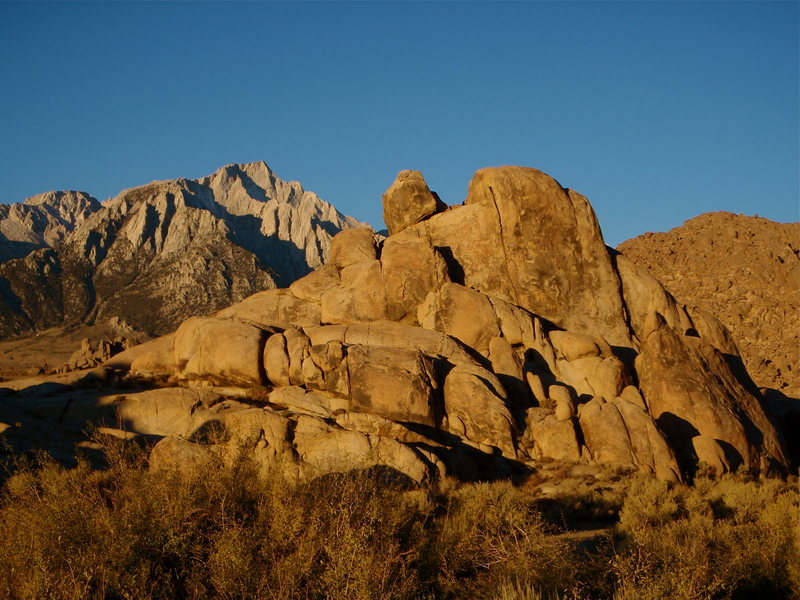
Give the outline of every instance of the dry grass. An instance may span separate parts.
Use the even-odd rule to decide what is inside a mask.
[[[114,441],[107,449],[109,468],[99,472],[84,462],[70,471],[46,459],[35,465],[23,465],[5,482],[0,503],[0,598],[29,599],[170,598],[277,599],[490,598],[501,600],[534,600],[556,598],[708,598],[791,598],[800,592],[797,528],[798,493],[785,482],[732,477],[698,480],[694,487],[671,486],[649,479],[635,479],[622,504],[618,534],[587,549],[566,539],[545,522],[531,493],[508,482],[454,485],[408,491],[377,469],[327,476],[303,484],[289,481],[278,464],[265,480],[245,456],[227,466],[213,459],[192,472],[148,471],[145,452],[130,444]]]

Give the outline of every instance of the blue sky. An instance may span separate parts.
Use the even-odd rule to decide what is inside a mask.
[[[344,212],[382,228],[380,196],[400,169],[418,169],[447,203],[462,203],[473,171],[485,166],[516,164],[537,167],[591,199],[609,245],[644,232],[666,230],[706,210],[729,210],[788,222],[800,219],[799,2],[468,2],[422,2],[0,3],[0,201],[12,202],[49,189],[82,189],[103,200],[125,188],[159,179],[202,176],[227,163],[264,160],[284,179],[298,180]]]

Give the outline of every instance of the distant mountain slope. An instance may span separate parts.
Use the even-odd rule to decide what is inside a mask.
[[[666,233],[648,233],[622,243],[617,249],[635,263],[646,268],[670,290],[681,302],[696,306],[716,316],[733,333],[749,372],[759,386],[778,389],[791,396],[800,397],[800,223],[777,223],[764,218],[718,212],[701,215]]]
[[[54,191],[34,196],[21,203],[7,204],[0,204],[0,262],[25,256],[35,249],[55,245],[63,241],[73,230],[101,208],[101,204],[94,198],[83,192],[69,191]]]
[[[73,231],[56,239],[51,248],[44,235],[38,250],[0,265],[0,335],[7,336],[71,322],[102,322],[115,316],[141,331],[164,333],[187,317],[216,310],[260,290],[285,286],[319,266],[328,255],[332,235],[345,228],[362,226],[295,182],[283,182],[262,162],[243,165],[229,165],[200,180],[179,179],[154,183],[124,191],[78,221]]]

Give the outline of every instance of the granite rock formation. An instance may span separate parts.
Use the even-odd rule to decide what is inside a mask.
[[[731,333],[748,371],[759,386],[773,388],[795,398],[800,398],[800,223],[777,223],[764,218],[718,212],[701,215],[666,233],[649,233],[624,242],[618,248],[629,260],[653,274],[680,302],[697,307],[719,319]]]
[[[187,317],[214,311],[262,290],[287,285],[322,264],[328,255],[331,237],[344,228],[364,226],[344,215],[296,182],[282,182],[263,162],[244,165],[229,165],[202,179],[165,181],[127,190],[101,204],[80,193],[52,193],[28,200],[25,204],[4,206],[7,217],[0,222],[0,231],[9,239],[22,239],[16,232],[24,214],[35,224],[26,243],[37,249],[23,257],[0,264],[0,337],[76,322],[103,322],[114,317],[125,321],[137,330],[153,334],[166,333]],[[52,220],[37,219],[46,207]],[[61,212],[48,208],[57,202]]]
[[[57,414],[64,423],[90,418],[104,427],[160,438],[152,452],[152,464],[159,468],[179,467],[200,453],[215,452],[225,457],[244,450],[266,467],[277,460],[303,476],[378,464],[394,469],[416,483],[450,474],[463,479],[502,476],[530,469],[543,458],[632,467],[672,481],[689,476],[703,463],[717,470],[781,471],[789,467],[784,441],[762,406],[762,398],[743,381],[732,365],[738,357],[727,330],[712,317],[679,304],[651,275],[606,247],[588,200],[535,169],[501,166],[476,172],[464,205],[429,211],[408,198],[405,182],[413,181],[413,198],[427,198],[421,178],[403,173],[383,198],[395,223],[385,240],[366,230],[345,230],[332,239],[330,261],[286,288],[262,291],[211,315],[184,320],[172,333],[120,353],[87,377],[108,381],[121,378],[157,389],[122,394],[98,393],[86,402],[55,395],[33,404],[22,389],[2,400],[8,410],[36,410],[37,423]]]
[[[16,258],[24,257],[37,248],[52,247],[62,242],[89,217],[101,208],[101,204],[94,198],[83,192],[71,191],[49,192],[28,198],[23,203],[0,204],[0,263]]]

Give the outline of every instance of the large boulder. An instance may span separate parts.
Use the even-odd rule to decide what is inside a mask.
[[[654,313],[660,314],[670,326],[684,334],[694,326],[685,311],[666,290],[660,282],[644,269],[635,265],[623,255],[615,255],[615,262],[620,279],[625,303],[628,311],[631,327],[638,340],[643,341],[647,334],[646,325],[648,316]]]
[[[370,229],[360,228],[355,228],[342,231],[331,240],[331,252],[329,264],[341,269],[363,261],[371,261],[377,259],[377,249],[374,232]]]
[[[419,322],[423,327],[445,333],[476,349],[483,355],[488,356],[489,344],[492,338],[500,335],[497,316],[488,297],[482,293],[454,283],[445,283],[438,292],[432,290],[419,309]]]
[[[678,453],[686,460],[692,460],[692,438],[702,435],[718,441],[725,450],[731,465],[735,468],[741,465],[749,469],[766,469],[773,465],[786,465],[782,439],[766,415],[759,399],[742,384],[721,352],[698,337],[681,335],[660,318],[657,325],[643,341],[636,365],[641,388],[650,411]]]
[[[210,318],[194,317],[184,322],[177,330],[173,344],[174,357],[183,377],[187,379],[206,379],[223,383],[232,383],[250,385],[260,385],[264,383],[264,373],[262,365],[262,351],[267,332],[259,327],[235,318]]]
[[[433,427],[437,426],[440,410],[434,360],[419,352],[386,347],[354,345],[347,348],[347,363],[350,382],[353,409],[374,413],[398,421],[416,423]]]
[[[381,346],[418,351],[429,356],[446,358],[453,364],[478,364],[473,352],[463,344],[443,333],[384,320],[371,322],[304,328],[304,332],[308,335],[313,345],[335,341],[349,345]]]
[[[218,312],[215,316],[222,317],[233,317],[263,327],[277,327],[283,329],[293,326],[298,326],[302,327],[320,324],[320,309],[318,304],[297,297],[288,290],[282,289],[278,289],[255,293],[240,302]]]
[[[639,407],[619,397],[608,403],[597,397],[581,407],[579,422],[587,448],[596,462],[623,465],[633,465],[650,472],[663,480],[680,480],[680,469],[667,442],[651,418]]]
[[[322,295],[331,289],[338,287],[340,283],[339,271],[333,263],[327,263],[304,277],[297,280],[289,286],[289,292],[298,299],[317,305],[321,303]],[[351,230],[354,231],[365,231],[363,230]]]
[[[449,431],[471,442],[481,449],[490,452],[496,447],[504,456],[516,458],[515,437],[516,429],[514,420],[505,402],[505,391],[497,378],[489,372],[479,367],[460,365],[452,369],[445,379],[444,388],[444,403],[447,416],[447,427]]]
[[[412,235],[399,234],[389,238],[384,242],[380,258],[383,274],[387,305],[387,316],[389,320],[407,322],[413,325],[418,323],[418,307],[425,299],[428,293],[441,287],[449,278],[445,260],[431,245],[429,240]]]
[[[551,321],[560,327],[602,336],[612,344],[629,346],[631,342],[620,292],[620,283],[593,212],[585,198],[572,191],[563,189],[554,179],[537,170],[519,167],[484,168],[475,174],[470,184],[465,206],[437,215],[414,228],[426,228],[434,247],[446,248],[451,263],[463,274],[460,283],[528,310]]]
[[[162,436],[174,435],[189,437],[198,426],[194,412],[199,408],[207,408],[218,400],[218,396],[197,390],[182,388],[162,388],[121,396],[114,399],[114,420],[100,421],[104,425],[115,426],[142,434]]]
[[[729,460],[722,445],[716,440],[707,436],[699,435],[691,438],[692,447],[697,458],[699,466],[705,465],[719,475],[725,474],[731,470],[731,465]]]
[[[350,264],[339,272],[340,284],[323,293],[320,300],[321,322],[327,324],[335,324],[377,320],[386,318],[387,306],[380,260],[366,260]]]
[[[174,334],[168,334],[128,349],[114,356],[104,363],[105,368],[117,370],[128,371],[147,376],[170,376],[178,373],[173,351]]]
[[[413,449],[391,438],[375,436],[331,426],[322,420],[311,417],[301,417],[297,422],[294,433],[294,446],[299,459],[310,469],[310,476],[333,472],[341,472],[378,465],[387,466],[408,477],[414,482],[419,483],[433,476],[431,465]]]
[[[548,409],[537,407],[528,410],[526,418],[526,428],[523,440],[533,446],[528,450],[532,457],[537,458],[550,457],[548,458],[576,461],[581,458],[581,450],[572,419],[560,420]]]
[[[417,171],[406,170],[400,172],[392,186],[383,194],[383,217],[390,235],[398,233],[411,225],[418,223],[435,214],[445,210],[446,206],[435,193],[431,192],[421,173]]]

